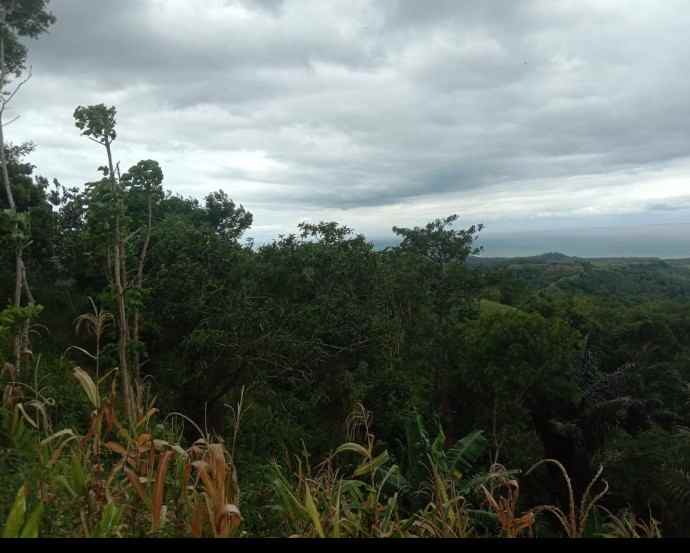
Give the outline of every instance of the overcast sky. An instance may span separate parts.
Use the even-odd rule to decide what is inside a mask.
[[[221,188],[256,215],[251,235],[260,241],[294,230],[299,221],[337,220],[377,240],[388,240],[391,226],[421,225],[433,218],[458,212],[461,224],[485,223],[486,255],[528,254],[551,250],[580,255],[650,255],[690,257],[690,15],[687,0],[612,1],[416,0],[259,1],[199,0],[51,0],[50,7],[58,19],[50,34],[29,43],[33,77],[12,107],[22,117],[5,131],[11,142],[31,140],[38,146],[32,157],[39,173],[73,187],[95,178],[104,154],[75,129],[71,115],[78,104],[109,103],[118,108],[118,136],[114,153],[124,169],[141,159],[154,158],[162,164],[168,190],[198,197]]]

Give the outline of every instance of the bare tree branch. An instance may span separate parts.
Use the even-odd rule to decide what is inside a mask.
[[[27,76],[19,82],[11,93],[5,98],[0,101],[0,114],[4,113],[4,111],[8,105],[24,84],[25,84],[31,79],[32,75],[32,69],[30,65]]]
[[[3,127],[7,127],[8,126],[19,119],[22,116],[18,115],[12,119],[6,122],[2,123],[0,123]]]
[[[144,229],[144,227],[141,227],[131,233],[124,239],[124,243],[127,243]]]

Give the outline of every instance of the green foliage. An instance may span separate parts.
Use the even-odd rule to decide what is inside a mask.
[[[9,359],[12,346],[11,342],[15,335],[20,332],[26,321],[36,320],[42,312],[44,307],[38,304],[20,306],[10,305],[0,311],[0,362],[4,359]]]
[[[116,109],[113,105],[109,107],[103,104],[87,106],[78,106],[75,110],[73,114],[77,128],[81,130],[83,135],[103,144],[108,144],[114,140],[117,135],[115,130],[116,122]]]
[[[684,264],[653,260],[584,260],[555,254],[512,260],[484,260],[475,244],[482,225],[459,228],[456,214],[413,228],[393,227],[401,244],[381,251],[350,227],[331,221],[300,224],[296,231],[259,247],[240,241],[252,226],[252,214],[220,190],[200,201],[164,191],[162,167],[154,160],[141,160],[121,176],[110,162],[101,180],[70,189],[33,176],[33,167],[21,159],[32,150],[25,145],[6,150],[18,210],[2,214],[0,285],[5,298],[13,295],[14,242],[22,240],[35,294],[45,307],[10,307],[0,312],[1,358],[10,359],[13,336],[41,313],[47,329],[37,327],[33,355],[48,360],[40,380],[8,363],[0,380],[3,392],[0,488],[13,491],[23,482],[36,482],[44,535],[121,536],[210,536],[249,535],[465,537],[469,536],[622,535],[687,535],[690,452],[686,432],[690,359],[690,273]],[[115,380],[121,324],[111,318],[123,302],[130,331],[124,359],[138,359],[138,415],[122,426],[122,407]],[[75,109],[75,123],[83,135],[107,147],[116,137],[116,108],[99,104]],[[113,251],[120,245],[123,292],[112,281]],[[229,407],[243,399],[249,389],[242,435],[237,435],[237,413]],[[16,498],[0,491],[0,505],[8,514]],[[603,463],[612,490],[599,498]],[[158,409],[185,414],[155,423]],[[509,467],[527,467],[549,458],[526,476]],[[361,403],[377,414],[375,423],[363,408],[348,416]],[[651,507],[654,514],[647,523],[638,517]],[[181,427],[171,421],[204,421]],[[239,481],[244,505],[239,514]]]
[[[475,255],[481,251],[479,248],[473,248],[474,235],[482,230],[483,225],[473,226],[465,230],[449,229],[458,219],[458,215],[452,215],[443,219],[438,219],[429,223],[423,228],[416,227],[412,229],[397,227],[393,227],[393,231],[403,238],[399,246],[401,251],[423,256],[435,263],[442,265],[454,262],[462,262],[470,255]]]
[[[47,31],[56,19],[47,9],[49,0],[22,0],[20,3],[12,0],[2,0],[2,7],[5,11],[6,16],[5,23],[8,28],[19,35],[34,38]]]
[[[100,520],[90,533],[89,538],[106,538],[116,536],[118,535],[118,530],[122,522],[122,516],[123,512],[122,508],[113,503],[108,503],[103,509]]]
[[[251,226],[253,219],[253,215],[242,206],[237,207],[233,201],[228,197],[226,193],[221,190],[210,194],[206,198],[206,210],[209,223],[214,230],[221,236],[228,240],[233,241],[239,239],[242,234]]]
[[[448,448],[447,444],[447,438],[439,424],[436,436],[432,438],[427,432],[421,415],[417,414],[414,418],[409,420],[406,429],[406,441],[401,449],[404,455],[401,465],[402,473],[409,486],[414,490],[422,490],[421,485],[428,476],[429,467],[433,466],[443,477],[458,480],[465,477],[471,477],[473,469],[487,450],[488,444],[484,431],[477,430],[463,437]]]
[[[39,502],[27,516],[27,503],[26,499],[27,491],[25,486],[22,486],[17,493],[16,498],[3,528],[2,534],[2,538],[37,538],[39,535],[39,527],[44,508],[43,504]]]
[[[0,30],[5,49],[5,65],[8,72],[19,76],[24,69],[27,55],[27,48],[19,41],[19,37],[25,37],[36,38],[47,31],[56,19],[47,9],[48,0],[23,0],[19,2],[12,0],[1,0],[0,4],[4,21]]]
[[[148,194],[153,194],[162,195],[162,189],[163,173],[161,168],[157,161],[153,160],[142,160],[128,170],[127,173],[123,174],[121,180],[124,185],[130,188],[131,191],[142,191]]]

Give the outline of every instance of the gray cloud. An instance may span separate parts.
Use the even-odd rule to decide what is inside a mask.
[[[35,77],[14,107],[23,117],[8,130],[10,140],[32,139],[37,143],[36,162],[40,170],[77,185],[92,178],[100,156],[73,126],[70,115],[77,104],[104,102],[118,105],[120,130],[117,150],[125,165],[152,156],[164,164],[167,185],[174,190],[199,196],[221,187],[256,213],[258,227],[288,227],[303,217],[353,218],[379,234],[402,219],[431,214],[425,206],[438,206],[439,215],[466,209],[480,220],[503,220],[499,205],[517,221],[545,211],[554,216],[578,214],[585,225],[588,213],[663,211],[679,193],[679,182],[690,175],[690,43],[687,32],[690,16],[683,2],[564,2],[361,0],[351,2],[214,0],[197,3],[175,0],[96,2],[89,0],[53,0],[50,5],[59,20],[51,34],[29,44]],[[673,166],[672,184],[653,186],[665,173]],[[381,210],[375,222],[368,214],[373,207]]]
[[[673,201],[653,203],[650,203],[648,207],[649,211],[676,212],[690,210],[690,195],[686,195],[675,198]]]

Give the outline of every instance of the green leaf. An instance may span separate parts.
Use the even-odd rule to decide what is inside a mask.
[[[450,462],[450,468],[455,468],[459,463],[464,469],[469,469],[479,459],[486,449],[488,441],[484,435],[483,431],[479,430],[468,435],[461,439],[448,451],[447,455]]]
[[[364,463],[357,468],[353,474],[356,477],[360,476],[374,472],[389,460],[390,458],[388,451],[387,450],[375,458],[371,462]]]
[[[78,497],[78,494],[74,491],[72,487],[69,483],[67,479],[64,475],[61,475],[56,478],[57,481],[63,485],[70,494],[74,498]]]
[[[82,369],[78,367],[75,367],[73,373],[74,377],[78,380],[83,389],[87,395],[89,400],[96,409],[100,408],[101,401],[100,400],[100,395],[97,387],[92,378]]]
[[[20,538],[39,538],[39,526],[41,517],[43,513],[44,507],[40,502],[32,512],[21,533]]]
[[[113,535],[115,530],[120,523],[122,513],[120,508],[113,503],[108,503],[103,510],[99,523],[94,532],[94,537],[99,538],[105,538]]]
[[[351,452],[356,453],[366,458],[370,457],[369,456],[369,452],[366,448],[359,444],[353,442],[349,442],[341,445],[335,451],[335,455],[344,452]]]
[[[73,454],[71,462],[71,471],[72,483],[78,494],[82,495],[87,491],[88,476],[84,467],[80,459],[77,454]]]
[[[313,500],[308,484],[305,481],[305,507],[308,514],[314,526],[317,533],[320,538],[325,538],[325,534],[322,527],[319,514],[316,506]]]
[[[18,538],[20,531],[23,524],[26,512],[26,489],[25,485],[22,485],[19,490],[3,530],[3,538]]]

